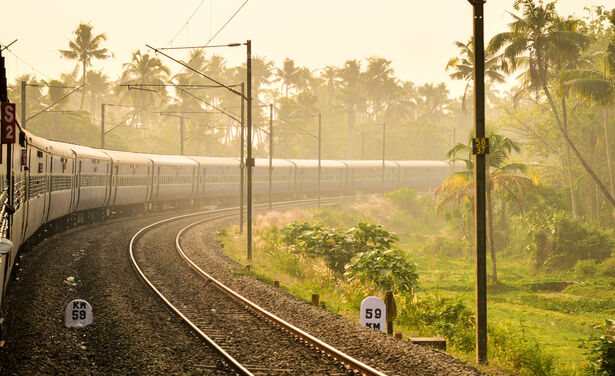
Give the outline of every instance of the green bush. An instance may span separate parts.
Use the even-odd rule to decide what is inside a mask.
[[[615,257],[611,257],[603,261],[599,268],[600,268],[600,273],[604,276],[611,277],[615,277]]]
[[[413,300],[406,298],[398,309],[399,314],[397,319],[402,325],[406,325],[417,328],[422,333],[426,333],[430,335],[438,335],[444,337],[452,346],[461,351],[466,352],[470,352],[474,350],[475,345],[474,322],[473,311],[466,305],[461,296],[454,298],[444,298],[436,294],[425,293]]]
[[[370,247],[371,249],[360,253],[352,259],[350,263],[346,265],[346,271],[343,275],[349,280],[358,279],[371,282],[383,290],[392,290],[400,293],[411,294],[417,286],[418,276],[416,264],[410,262],[400,250],[393,248]]]
[[[536,269],[548,271],[570,269],[580,260],[585,260],[589,259],[602,260],[609,257],[615,247],[613,237],[595,226],[574,220],[568,212],[558,211],[553,213],[533,211],[527,218],[530,225],[530,243],[529,248],[532,253],[533,263]]]
[[[610,376],[615,376],[615,320],[606,319],[604,324],[594,327],[602,330],[601,336],[592,336],[587,343],[589,347],[589,357],[590,363],[588,367],[588,371],[591,375]]]
[[[591,276],[595,275],[598,269],[598,265],[594,259],[588,259],[586,260],[580,260],[574,265],[574,270],[577,276],[584,277]]]
[[[423,227],[426,229],[433,229],[438,224],[440,220],[437,214],[436,204],[432,196],[428,195],[419,195],[416,191],[409,188],[403,188],[393,192],[385,193],[384,197],[389,200],[404,212],[410,215],[415,225]]]

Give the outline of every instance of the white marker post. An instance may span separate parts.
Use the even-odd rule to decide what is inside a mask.
[[[363,300],[361,305],[360,312],[360,324],[363,326],[367,326],[373,329],[379,330],[386,333],[386,306],[382,299],[374,296],[369,296]]]
[[[65,310],[65,327],[72,327],[81,328],[93,323],[93,317],[91,305],[86,301],[81,299],[77,299],[70,302],[67,306]]]

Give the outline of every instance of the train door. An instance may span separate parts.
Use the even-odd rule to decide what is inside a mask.
[[[111,193],[111,182],[112,180],[110,176],[111,176],[111,171],[112,161],[108,159],[105,163],[105,189],[104,202],[104,206],[107,206],[108,204]]]
[[[157,173],[155,181],[155,195],[154,199],[157,200],[158,200],[159,195],[159,191],[161,183],[161,175],[160,177],[161,170],[161,166],[158,166],[157,171]]]
[[[26,144],[22,153],[22,158],[21,165],[23,166],[24,174],[24,193],[23,210],[22,233],[22,244],[26,239],[27,224],[29,217],[29,212],[30,204],[29,206],[30,192],[30,164],[32,153],[32,149],[28,145],[26,140]],[[23,156],[25,153],[25,157]]]
[[[117,193],[119,182],[119,165],[117,164],[115,165],[114,166],[114,170],[112,174],[113,190],[113,198],[110,203],[115,204],[117,197]]]
[[[147,176],[146,178],[147,182],[146,195],[145,200],[146,202],[151,200],[152,192],[154,183],[153,180],[153,175],[152,166],[148,166],[147,169]]]
[[[75,180],[73,188],[74,194],[74,206],[72,206],[72,211],[76,211],[79,206],[80,200],[82,176],[82,161],[78,159],[78,163],[75,163],[75,166],[73,174],[75,176]]]
[[[50,158],[49,154],[45,153],[44,157],[44,161],[41,165],[39,162],[39,171],[44,177],[43,181],[44,183],[43,194],[44,200],[43,198],[43,203],[42,224],[46,223],[46,219],[48,214],[50,198],[51,184],[51,178],[49,172],[49,168]]]

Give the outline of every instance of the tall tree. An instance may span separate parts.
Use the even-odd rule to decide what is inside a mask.
[[[277,78],[276,81],[281,81],[285,93],[285,97],[288,97],[289,87],[296,85],[297,76],[300,69],[295,64],[294,59],[286,58],[283,63],[282,69],[276,68],[276,74]]]
[[[394,76],[394,72],[390,65],[392,61],[379,57],[372,56],[367,59],[367,66],[365,72],[363,73],[366,90],[367,98],[370,103],[370,110],[372,118],[375,122],[377,115],[386,109],[385,102],[390,101],[397,93],[397,84]]]
[[[490,153],[486,156],[487,172],[486,176],[487,202],[488,243],[492,262],[492,278],[494,282],[498,282],[497,271],[496,249],[493,220],[494,216],[494,196],[499,196],[500,200],[510,197],[518,197],[526,187],[537,181],[524,176],[529,170],[527,165],[510,161],[510,157],[513,152],[520,152],[520,145],[511,139],[489,130],[488,135],[490,142]],[[459,143],[452,149],[447,154],[453,163],[460,161],[465,162],[466,170],[457,172],[449,177],[436,191],[436,196],[440,198],[439,210],[453,202],[474,201],[473,181],[474,177],[474,167],[471,143]],[[505,206],[501,205],[503,211]]]
[[[342,103],[346,113],[347,123],[347,137],[346,158],[350,160],[351,156],[352,145],[356,123],[356,115],[358,108],[364,101],[365,96],[362,81],[361,62],[358,60],[348,60],[341,69],[338,70],[338,74],[341,81],[339,98]]]
[[[92,59],[99,59],[103,60],[112,56],[109,50],[105,48],[101,48],[101,43],[106,40],[106,35],[103,33],[94,36],[92,32],[93,26],[88,23],[81,23],[73,33],[75,35],[75,39],[69,42],[69,50],[59,50],[62,57],[80,62],[82,66],[82,84],[86,84],[87,67],[91,66]],[[83,109],[83,106],[85,98],[85,91],[83,89],[80,109]]]
[[[515,0],[514,9],[523,12],[521,16],[512,14],[514,21],[509,25],[511,31],[498,34],[492,38],[487,49],[494,53],[503,49],[503,57],[510,65],[511,70],[515,70],[521,67],[527,67],[525,74],[527,88],[543,92],[551,110],[558,130],[567,144],[589,176],[594,181],[609,203],[615,209],[615,199],[582,155],[577,147],[570,137],[565,123],[563,107],[559,109],[552,94],[558,83],[554,74],[554,69],[563,56],[576,54],[588,43],[588,38],[576,30],[576,23],[569,20],[563,24],[557,15],[554,1],[543,6],[542,2],[538,4],[533,0]]]
[[[466,82],[462,99],[462,110],[466,111],[466,107],[467,96],[474,78],[474,56],[475,52],[474,48],[473,37],[471,37],[469,41],[465,44],[459,41],[454,42],[460,52],[460,56],[449,59],[447,64],[445,70],[453,72],[449,75],[452,79]],[[503,83],[505,78],[501,70],[500,57],[490,53],[485,53],[484,73],[488,83]]]
[[[600,69],[572,69],[562,72],[560,79],[566,88],[567,87],[584,98],[597,103],[602,106],[603,127],[605,142],[605,153],[607,157],[607,165],[610,181],[611,193],[615,193],[615,184],[609,146],[608,121],[607,109],[609,105],[615,104],[615,8],[609,15],[609,19],[612,31],[614,35],[609,42],[605,50],[598,54]]]
[[[148,54],[142,54],[140,50],[133,52],[131,62],[123,64],[123,72],[120,81],[123,84],[130,84],[135,85],[144,84],[163,85],[167,82],[170,71],[158,58],[152,57]],[[145,90],[132,90],[125,87],[118,87],[118,92],[121,96],[121,102],[129,104],[135,107],[135,115],[140,121],[140,126],[148,127],[147,121],[149,118],[143,110],[145,106],[157,104],[161,104],[166,97],[167,89],[163,86],[159,88],[145,88]]]

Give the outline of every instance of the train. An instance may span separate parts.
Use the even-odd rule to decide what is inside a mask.
[[[50,234],[77,225],[110,218],[120,213],[133,213],[170,208],[185,208],[239,202],[242,161],[238,158],[149,154],[100,149],[44,139],[24,130],[19,130],[19,141],[11,146],[3,144],[0,153],[0,171],[1,209],[0,276],[2,283],[1,299],[20,248]],[[325,160],[320,161],[320,180],[317,160],[293,159],[272,159],[271,164],[268,159],[255,158],[252,163],[252,187],[255,200],[264,200],[270,191],[278,198],[309,197],[318,194],[329,196],[388,191],[408,187],[421,191],[429,191],[438,186],[453,170],[453,165],[443,161]]]

